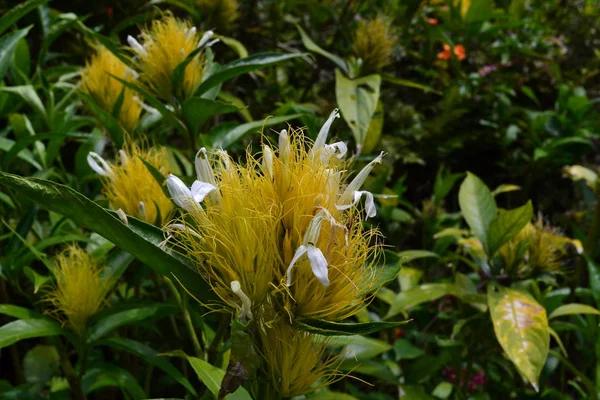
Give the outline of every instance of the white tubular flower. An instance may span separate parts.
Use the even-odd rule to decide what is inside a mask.
[[[195,26],[192,27],[188,29],[187,27],[185,30],[186,36],[188,39],[193,37],[196,33],[197,30]]]
[[[205,32],[201,38],[197,45],[197,48],[201,48],[202,47],[211,39],[214,34],[215,33],[211,30],[210,30],[206,32]]]
[[[147,216],[146,209],[145,205],[143,201],[140,201],[138,205],[138,213],[143,220],[148,222],[147,220]],[[153,220],[152,222],[154,222]]]
[[[337,108],[332,111],[330,115],[322,127],[311,149],[309,154],[311,159],[314,159],[316,152],[324,148],[325,148],[327,139],[329,132],[331,126],[335,118],[339,118],[340,115]]]
[[[279,157],[284,165],[287,165],[291,154],[291,145],[289,136],[287,130],[283,129],[279,135],[278,143],[279,153]]]
[[[94,152],[89,152],[87,157],[87,161],[90,168],[100,175],[109,177],[110,178],[114,177],[114,173],[112,169],[108,163],[98,154]]]
[[[274,177],[273,162],[274,154],[270,147],[264,144],[263,148],[263,152],[262,165],[271,179]]]
[[[197,181],[206,183],[210,185],[215,188],[217,184],[214,172],[210,163],[208,159],[208,155],[206,150],[203,146],[197,153],[195,157],[195,169],[197,176]],[[219,203],[220,201],[220,197],[218,191],[214,191],[210,192],[209,198],[212,202]]]
[[[376,212],[373,195],[369,192],[360,190],[366,179],[374,167],[374,165],[382,162],[383,152],[381,152],[380,155],[363,168],[347,187],[338,200],[339,204],[335,206],[339,210],[345,210],[355,205],[360,199],[363,194],[366,198],[365,209],[367,218],[376,216]]]
[[[137,52],[143,55],[147,55],[147,52],[144,46],[141,45],[133,36],[129,35],[127,37],[127,41],[130,47],[131,47]]]
[[[251,309],[252,303],[249,297],[242,291],[240,281],[232,281],[230,284],[233,293],[237,295],[241,301],[242,305],[238,307],[239,315],[239,319],[241,323],[246,324],[251,320],[252,320],[253,316]]]
[[[299,246],[294,255],[286,272],[287,278],[287,287],[291,286],[292,270],[297,261],[306,254],[309,260],[313,273],[315,276],[323,286],[329,286],[330,283],[328,277],[328,262],[320,249],[315,246],[319,238],[321,228],[324,217],[322,210],[318,214],[313,217],[308,227],[304,237],[303,245]]]
[[[116,212],[120,220],[126,225],[128,225],[128,218],[125,212],[124,212],[120,207]]]
[[[195,181],[190,189],[177,177],[171,174],[167,179],[167,187],[172,199],[178,206],[190,211],[194,211],[197,207],[198,204],[202,202],[207,194],[216,189],[216,187],[207,183],[199,181]]]

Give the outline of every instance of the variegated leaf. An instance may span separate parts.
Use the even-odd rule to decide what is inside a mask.
[[[538,378],[548,355],[550,335],[546,310],[527,293],[490,284],[488,288],[488,304],[496,336],[503,349],[517,368],[538,391]]]

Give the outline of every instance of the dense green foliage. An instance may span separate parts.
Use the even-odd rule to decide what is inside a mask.
[[[66,1],[30,0],[20,3],[0,2],[0,301],[0,399],[198,398],[343,400],[544,398],[545,399],[600,398],[600,138],[600,2],[596,0],[351,0],[240,0]],[[166,178],[171,172],[190,184],[202,175],[200,146],[217,155],[222,149],[243,165],[253,165],[247,154],[262,154],[254,168],[267,170],[265,143],[282,146],[280,130],[298,128],[313,142],[324,124],[331,124],[329,136],[346,143],[350,156],[343,166],[351,180],[364,168],[370,177],[350,195],[360,199],[359,212],[369,214],[369,197],[372,192],[378,214],[360,223],[381,233],[368,238],[384,246],[374,259],[363,258],[377,273],[355,312],[304,317],[284,303],[294,337],[315,338],[327,356],[313,368],[318,378],[288,396],[272,382],[282,378],[268,372],[258,333],[250,328],[252,314],[233,283],[234,315],[217,303],[227,302],[197,260],[172,243],[179,229],[191,240],[206,233],[182,228],[186,216]],[[189,23],[160,31],[152,22],[174,17]],[[98,175],[128,162],[129,169],[119,177]],[[338,225],[330,214],[331,227],[352,231],[352,223]],[[278,296],[291,286],[270,282]],[[122,178],[128,193],[113,188]],[[321,368],[337,369],[338,373],[319,375]],[[305,234],[303,248],[315,248]],[[342,149],[322,144],[334,154]],[[69,272],[69,261],[79,269]]]

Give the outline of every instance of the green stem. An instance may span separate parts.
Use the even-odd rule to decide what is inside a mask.
[[[225,335],[229,326],[229,321],[226,317],[221,320],[217,330],[208,350],[208,362],[214,366],[217,359],[218,353],[218,347]]]
[[[173,295],[177,301],[181,309],[185,327],[190,337],[194,351],[197,357],[204,359],[204,354],[203,347],[200,342],[194,328],[190,313],[187,308],[187,298],[185,294],[182,297],[171,280],[165,277],[164,280],[167,286],[171,291]]]
[[[81,382],[81,376],[76,372],[71,363],[68,357],[68,355],[60,339],[54,341],[59,354],[59,361],[70,387],[74,400],[86,400],[86,396],[83,392]]]

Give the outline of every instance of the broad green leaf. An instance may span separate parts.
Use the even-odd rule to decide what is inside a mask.
[[[23,85],[21,86],[1,87],[0,90],[7,92],[12,93],[18,96],[23,100],[37,113],[45,120],[47,121],[47,113],[45,108],[40,98],[34,88],[30,85]]]
[[[135,257],[126,251],[119,249],[114,249],[109,255],[101,271],[101,278],[109,282],[109,286],[112,286],[117,283],[127,268],[135,258]]]
[[[375,111],[379,98],[381,79],[380,75],[370,75],[355,79],[349,79],[338,69],[336,69],[336,99],[341,111],[342,116],[352,130],[357,146],[358,152],[360,153],[368,131],[370,123]]]
[[[358,361],[354,359],[345,359],[339,365],[338,369],[341,371],[348,372],[353,375],[358,374],[375,377],[378,382],[383,382],[395,385],[398,383],[398,377],[390,370],[389,366],[391,365],[395,368],[397,368],[397,364],[390,360],[370,359],[368,360]]]
[[[449,398],[453,390],[453,384],[449,382],[441,382],[436,386],[432,392],[432,396],[441,399],[445,399]]]
[[[459,192],[459,205],[464,218],[475,235],[480,241],[485,249],[488,250],[487,234],[490,224],[497,214],[497,207],[493,196],[488,187],[474,174],[467,172],[467,176],[461,185]]]
[[[327,58],[339,67],[343,71],[348,74],[348,66],[346,62],[342,58],[331,53],[323,49],[314,42],[308,35],[300,25],[296,24],[295,25],[300,34],[303,45],[310,51],[314,52],[323,56]]]
[[[231,37],[220,35],[213,36],[236,52],[240,59],[248,57],[249,55],[248,51],[244,45],[239,41]]]
[[[33,153],[28,149],[22,149],[17,155],[17,157],[26,162],[38,170],[42,170],[43,168],[39,162],[35,160]],[[0,150],[8,152],[12,149],[16,142],[10,139],[4,137],[0,137]]]
[[[302,330],[321,335],[326,336],[355,335],[366,335],[372,333],[406,324],[409,321],[379,322],[353,323],[344,323],[313,319],[300,319],[295,322],[295,326]]]
[[[301,56],[303,53],[290,53],[286,54],[270,53],[259,53],[237,60],[218,68],[214,73],[210,75],[200,84],[193,96],[200,96],[212,88],[234,77],[287,60]]]
[[[433,252],[424,250],[409,250],[398,253],[399,263],[402,265],[406,264],[414,260],[424,258],[439,258],[439,255]]]
[[[403,339],[398,339],[394,344],[394,348],[396,355],[396,361],[408,359],[415,359],[421,356],[426,353],[422,349],[415,347],[409,340]]]
[[[0,327],[0,348],[9,346],[21,340],[32,338],[52,336],[63,334],[63,329],[57,322],[47,319],[26,319],[13,321]]]
[[[212,148],[221,148],[225,149],[241,139],[246,135],[261,128],[271,127],[299,117],[305,114],[301,113],[288,115],[273,117],[262,120],[250,122],[228,129],[220,129],[219,126],[215,127],[209,134],[212,145]]]
[[[96,390],[106,387],[118,387],[130,396],[123,398],[142,399],[148,398],[143,389],[136,380],[127,370],[108,364],[104,364],[99,367],[95,367],[88,369],[82,379],[82,386],[85,394],[87,395]]]
[[[152,317],[162,317],[177,312],[177,307],[171,304],[165,303],[167,304],[153,305],[146,305],[143,307],[119,311],[104,317],[97,321],[93,326],[89,328],[88,333],[87,342],[91,343],[99,339],[104,335],[113,330],[124,325],[134,324]]]
[[[0,304],[0,314],[7,315],[16,318],[25,320],[28,319],[44,319],[45,317],[41,314],[35,311],[22,307],[10,304]]]
[[[200,358],[187,356],[188,361],[196,373],[200,381],[205,384],[207,388],[214,396],[218,395],[225,372],[221,369],[211,365]],[[252,400],[252,398],[246,390],[242,386],[235,392],[225,397],[226,400]]]
[[[48,0],[30,0],[21,3],[11,8],[7,11],[5,11],[0,19],[0,35],[3,33],[14,24],[21,18],[36,8],[48,2]]]
[[[521,187],[517,185],[507,184],[502,184],[492,191],[493,196],[496,196],[500,194],[515,191],[521,190]]]
[[[188,390],[192,394],[196,396],[197,394],[194,388],[181,372],[170,363],[166,357],[160,356],[158,352],[142,343],[130,339],[118,337],[112,337],[96,342],[100,345],[107,345],[120,350],[123,351],[129,352],[139,357],[148,363],[160,369],[169,375]]]
[[[516,235],[530,222],[533,217],[533,208],[530,200],[525,205],[517,208],[505,211],[500,211],[496,217],[491,222],[489,226],[487,235],[488,251],[489,257],[493,257],[498,250],[506,243],[512,239]]]
[[[401,266],[399,262],[399,258],[398,254],[389,250],[384,250],[378,254],[378,258],[375,260],[375,265],[378,270],[377,277],[377,281],[374,287],[383,287],[386,283],[390,282],[396,278],[399,273]]]
[[[407,385],[403,384],[399,386],[400,399],[405,400],[434,400],[434,398],[430,396],[425,392],[425,388],[423,386],[413,385]]]
[[[46,283],[53,279],[48,275],[42,275],[38,273],[32,268],[27,266],[23,271],[26,276],[30,279],[34,286],[34,294],[38,292],[41,287]]]
[[[410,308],[425,302],[433,301],[443,296],[455,293],[455,285],[450,283],[428,283],[414,288],[408,291],[398,293],[393,303],[385,317],[385,320],[395,316],[400,313],[404,313]]]
[[[379,355],[392,349],[392,345],[384,341],[359,335],[355,335],[351,336],[331,336],[326,339],[328,344],[333,347],[344,347],[340,356],[343,359],[355,359],[359,361],[365,361]]]
[[[53,377],[55,373],[58,369],[60,364],[59,355],[55,347],[50,345],[38,345],[28,351],[23,360],[23,370],[25,378],[28,383],[44,383]]]
[[[490,6],[490,0],[462,0],[463,6],[461,13],[466,22],[471,23],[483,22],[489,20],[492,15],[492,9]]]
[[[552,319],[561,316],[570,315],[589,314],[600,315],[600,311],[595,308],[588,305],[575,303],[563,305],[554,310],[548,317],[548,319]]]
[[[34,178],[26,178],[0,172],[0,183],[7,186],[28,197],[50,210],[64,215],[99,234],[128,252],[158,272],[169,277],[175,277],[193,296],[201,301],[210,300],[214,295],[209,289],[207,284],[186,262],[181,256],[164,250],[158,246],[164,239],[162,231],[151,225],[131,217],[129,219],[128,225],[124,225],[116,216],[79,193],[69,187],[45,180]]]
[[[4,78],[6,72],[11,64],[14,53],[20,40],[26,36],[31,27],[28,27],[23,29],[19,30],[0,38],[0,83]],[[4,18],[0,21],[0,25],[1,25]]]
[[[405,292],[415,288],[418,284],[424,272],[415,268],[406,267],[402,267],[398,276],[398,279],[400,286],[401,291]]]
[[[367,154],[373,152],[380,141],[383,128],[384,124],[384,109],[383,102],[379,100],[373,116],[370,123],[368,128],[363,146],[363,152]]]
[[[190,131],[194,134],[198,133],[201,126],[212,117],[219,115],[230,113],[238,111],[236,106],[198,97],[192,97],[183,102],[182,109],[183,118]]]
[[[497,339],[508,357],[533,386],[538,391],[538,380],[548,354],[550,337],[547,318],[545,309],[539,304],[527,293],[491,284],[488,288],[488,304]]]

